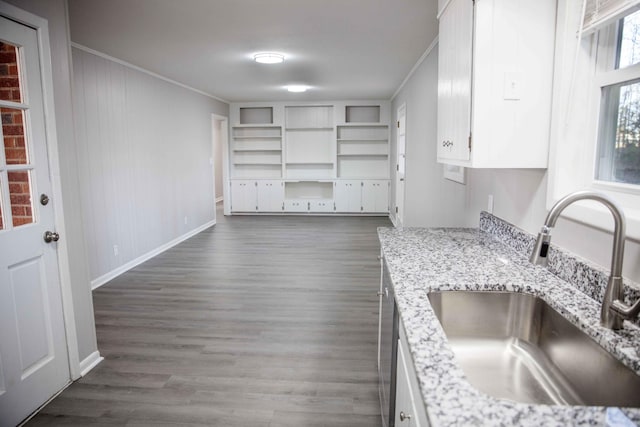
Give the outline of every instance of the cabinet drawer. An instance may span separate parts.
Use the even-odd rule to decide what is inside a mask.
[[[314,200],[309,202],[310,212],[334,212],[334,204],[333,200],[327,199],[325,200]]]
[[[299,200],[285,200],[284,204],[285,208],[285,212],[307,212],[308,210],[309,205],[307,201]]]

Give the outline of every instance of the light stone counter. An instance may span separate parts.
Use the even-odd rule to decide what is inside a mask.
[[[428,416],[434,426],[540,426],[605,425],[605,407],[532,405],[494,398],[476,390],[466,379],[454,356],[427,296],[428,292],[438,290],[506,291],[529,293],[540,297],[634,371],[640,374],[640,328],[626,321],[623,330],[614,332],[599,326],[600,303],[594,299],[600,295],[607,273],[552,246],[549,270],[529,264],[528,256],[534,237],[493,216],[482,212],[479,229],[456,229],[380,228],[378,232],[383,254],[395,293],[400,319],[406,330],[408,342]],[[623,413],[640,425],[640,409],[623,409]],[[628,289],[633,299],[637,292]]]

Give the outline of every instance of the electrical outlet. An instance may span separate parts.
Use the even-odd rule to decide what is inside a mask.
[[[118,256],[119,254],[119,250],[118,245],[113,245],[113,248],[114,256]]]
[[[188,223],[188,218],[186,215],[184,218],[184,224],[187,225]]]
[[[494,196],[492,195],[488,195],[487,210],[488,213],[493,214],[494,204]]]

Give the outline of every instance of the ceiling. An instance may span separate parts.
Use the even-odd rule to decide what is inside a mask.
[[[69,0],[71,38],[74,42],[151,71],[227,101],[281,101],[389,99],[437,35],[437,0],[90,0]],[[269,65],[253,63],[252,54],[260,51],[273,51],[285,53],[287,59],[283,64]],[[305,94],[288,93],[283,87],[289,84],[303,84],[312,87]]]

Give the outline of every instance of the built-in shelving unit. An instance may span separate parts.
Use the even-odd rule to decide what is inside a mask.
[[[339,101],[323,103],[248,103],[231,105],[232,132],[230,149],[231,211],[241,213],[257,212],[367,214],[388,214],[389,168],[389,101],[371,102],[349,102]]]
[[[360,123],[356,124],[345,124],[337,127],[337,170],[338,178],[387,178],[389,173],[389,132],[388,125],[377,123]]]
[[[285,135],[286,147],[285,156],[286,162],[285,177],[289,179],[302,178],[333,178],[335,166],[334,154],[335,150],[334,137],[335,129],[333,125],[334,121],[333,105],[308,105],[306,106],[285,106]]]
[[[231,166],[231,178],[282,178],[282,133],[281,126],[269,125],[242,125],[232,127]]]

